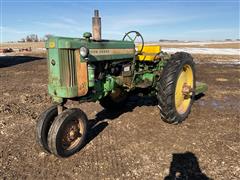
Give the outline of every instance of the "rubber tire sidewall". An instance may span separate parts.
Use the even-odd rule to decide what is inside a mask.
[[[191,110],[192,105],[194,101],[194,97],[195,93],[193,92],[189,106],[185,113],[183,114],[178,113],[178,112],[175,105],[175,94],[177,82],[183,67],[187,64],[188,65],[192,68],[193,74],[193,88],[194,90],[196,86],[195,81],[195,71],[194,62],[192,57],[190,54],[183,52],[178,52],[172,55],[170,61],[169,59],[163,70],[158,83],[158,92],[157,96],[159,103],[161,118],[163,121],[172,124],[176,124],[180,123],[186,119],[189,114]]]
[[[36,126],[36,138],[38,143],[43,150],[49,153],[50,151],[48,145],[48,133],[51,126],[55,118],[57,117],[58,113],[57,109],[57,105],[54,105],[50,107],[43,112],[42,112],[38,118]]]
[[[190,103],[185,113],[182,114],[178,113],[178,112],[175,105],[175,95],[176,87],[178,80],[179,77],[183,67],[185,66],[183,65],[189,65],[191,68],[193,72],[193,89],[195,89],[195,69],[193,61],[192,61],[189,59],[182,59],[181,65],[180,66],[178,70],[177,71],[177,75],[178,73],[176,80],[174,84],[174,94],[172,98],[173,103],[174,105],[174,109],[177,114],[178,118],[178,122],[182,122],[183,120],[187,118],[190,113],[192,105],[193,105],[195,93],[194,91],[192,92],[191,99]]]
[[[62,157],[67,157],[72,155],[80,150],[85,144],[86,139],[87,135],[87,117],[85,113],[79,109],[75,108],[71,108],[73,109],[68,109],[62,112],[57,118],[52,125],[49,131],[48,136],[48,145],[52,153],[53,153],[57,156]],[[61,144],[61,136],[66,126],[70,121],[74,120],[77,119],[82,122],[83,127],[83,131],[82,136],[77,146],[70,150],[63,150]]]

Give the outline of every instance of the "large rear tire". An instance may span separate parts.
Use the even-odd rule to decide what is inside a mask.
[[[63,111],[56,119],[53,123],[49,131],[48,136],[48,145],[51,152],[57,156],[63,157],[67,157],[72,155],[80,150],[85,144],[86,139],[87,135],[87,117],[85,113],[79,109],[75,108],[71,109],[68,109]]]
[[[158,91],[157,97],[159,103],[160,113],[162,120],[168,123],[172,123],[176,124],[181,122],[187,118],[191,110],[192,105],[194,100],[195,80],[195,71],[193,59],[191,55],[187,53],[181,52],[177,52],[171,56],[171,59],[169,60],[164,68],[157,87]]]

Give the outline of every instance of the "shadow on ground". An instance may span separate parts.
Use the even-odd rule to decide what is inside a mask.
[[[212,180],[203,173],[202,172],[199,165],[197,157],[191,152],[187,152],[183,153],[180,153],[172,154],[172,160],[169,171],[169,175],[164,178],[164,180]]]
[[[114,110],[108,110],[104,109],[96,114],[96,115],[95,119],[91,119],[89,120],[88,129],[88,136],[86,144],[87,144],[103,131],[108,125],[108,122],[104,121],[105,120],[113,120],[117,118],[123,114],[128,112],[132,112],[134,108],[144,106],[153,106],[157,105],[157,101],[156,98],[147,96],[140,96],[131,94],[128,98],[126,105],[120,109]]]
[[[96,114],[96,118],[94,119],[89,120],[88,129],[88,135],[86,143],[86,145],[96,137],[108,126],[108,122],[104,121],[105,120],[113,120],[117,118],[123,114],[128,112],[132,112],[134,108],[144,106],[156,106],[158,103],[156,98],[152,96],[144,96],[144,93],[149,93],[144,91],[142,95],[141,91],[137,91],[135,92],[131,92],[131,93],[128,98],[126,105],[120,109],[114,110],[108,110],[104,109]],[[195,101],[199,100],[200,99],[205,96],[204,94],[200,94],[194,97]],[[135,94],[139,94],[140,92],[141,96]]]
[[[206,95],[204,93],[200,93],[200,94],[195,95],[194,100],[195,101],[199,100],[200,99]]]
[[[38,60],[46,59],[43,57],[27,56],[2,56],[4,57],[0,57],[0,68],[8,67],[24,63],[33,61]]]
[[[120,109],[113,111],[114,110],[110,110],[112,111],[104,109],[96,114],[96,118],[94,119],[89,120],[89,133],[87,143],[88,143],[93,139],[100,133],[108,126],[108,122],[104,121],[104,120],[108,119],[109,120],[113,120],[117,118],[123,114],[128,112],[132,112],[134,108],[144,106],[156,106],[158,103],[156,98],[151,96],[143,96],[135,95],[140,92],[132,92],[128,98],[126,105]],[[194,99],[196,101],[200,99],[206,95],[202,94],[197,95]]]

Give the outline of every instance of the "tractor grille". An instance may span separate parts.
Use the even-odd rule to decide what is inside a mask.
[[[71,87],[76,85],[76,77],[75,54],[75,50],[71,49],[61,49],[59,50],[60,60],[60,71],[61,75],[60,77],[61,85],[64,86]]]

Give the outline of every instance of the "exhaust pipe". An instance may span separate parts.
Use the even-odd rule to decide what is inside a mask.
[[[100,41],[101,39],[101,17],[99,17],[99,12],[98,10],[94,10],[94,17],[92,19],[92,29],[93,39],[97,41]]]

